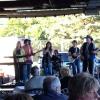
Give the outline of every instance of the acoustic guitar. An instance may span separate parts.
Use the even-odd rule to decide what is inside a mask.
[[[25,55],[13,56],[6,56],[3,58],[15,58],[13,57],[18,58],[20,58],[33,56],[42,51],[44,50],[42,49],[40,50],[39,50],[36,52],[29,55]]]

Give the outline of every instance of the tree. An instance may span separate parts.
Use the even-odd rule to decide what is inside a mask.
[[[20,36],[25,36],[31,38],[34,43],[34,47],[37,47],[38,50],[37,44],[38,45],[39,43],[43,44],[39,41],[43,40],[48,41],[53,41],[51,42],[55,45],[53,46],[56,47],[60,46],[61,43],[59,42],[64,41],[64,50],[67,50],[70,44],[68,41],[75,39],[80,43],[82,43],[82,39],[88,34],[94,37],[95,42],[97,42],[97,47],[100,43],[99,41],[100,37],[100,16],[86,16],[83,14],[77,14],[75,15],[58,16],[54,17],[46,17],[28,18],[11,18],[9,19],[7,24],[5,28],[0,28],[0,35],[3,36],[9,36],[14,35],[19,37]],[[40,49],[40,46],[39,47]]]

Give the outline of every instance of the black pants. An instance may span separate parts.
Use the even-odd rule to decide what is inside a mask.
[[[18,82],[23,79],[21,78],[23,77],[22,75],[23,65],[25,64],[18,62],[20,63],[16,63],[15,66],[15,78],[16,82]]]
[[[93,75],[94,69],[94,59],[87,59],[83,60],[83,72],[86,72],[87,70],[88,67],[89,73]]]
[[[55,73],[58,72],[60,73],[61,64],[56,62],[53,62],[52,64],[53,70],[53,74],[57,74]]]

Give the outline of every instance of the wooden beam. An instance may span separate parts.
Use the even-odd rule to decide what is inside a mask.
[[[80,9],[75,8],[73,9],[68,8],[70,9],[50,9],[42,10],[38,10],[34,11],[36,10],[32,11],[27,12],[29,11],[21,11],[21,10],[16,12],[14,11],[0,12],[0,17],[2,17],[5,18],[3,17],[7,18],[14,17],[12,18],[21,17],[39,17],[52,16],[57,16],[64,15],[75,14],[84,13],[84,9],[80,8]]]

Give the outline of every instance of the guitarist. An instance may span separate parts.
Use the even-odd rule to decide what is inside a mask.
[[[23,72],[24,79],[25,81],[29,80],[30,76],[31,69],[33,61],[32,60],[32,56],[34,53],[33,54],[33,49],[31,45],[31,41],[29,39],[25,39],[24,42],[24,46],[23,47],[25,54],[26,55],[32,55],[30,56],[26,56],[25,58],[25,65],[23,69],[24,71],[23,70],[24,74]]]
[[[77,46],[77,42],[78,41],[74,40],[72,42],[72,47],[69,48],[69,57],[70,55],[73,60],[72,65],[73,76],[74,75],[78,73],[80,73],[80,61],[78,57],[79,55],[80,50],[79,49]]]
[[[81,58],[83,62],[83,72],[86,72],[87,70],[88,67],[89,73],[93,75],[94,67],[94,63],[96,51],[95,46],[93,42],[93,38],[91,36],[87,35],[86,40],[85,44],[84,42],[81,48]]]

